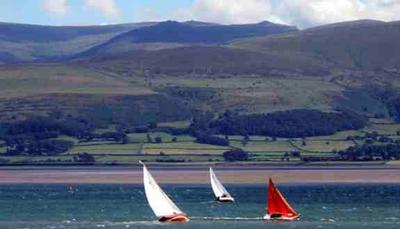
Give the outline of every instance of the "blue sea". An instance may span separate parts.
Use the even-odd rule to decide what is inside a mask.
[[[227,229],[244,228],[305,228],[361,228],[365,229],[372,228],[400,228],[400,185],[380,184],[305,184],[277,185],[295,209],[301,214],[300,220],[292,222],[268,222],[262,220],[266,206],[266,185],[227,185],[228,189],[236,199],[236,204],[226,204],[216,203],[209,185],[161,185],[181,209],[189,215],[191,221],[185,224],[163,224],[158,222],[148,205],[141,185],[0,185],[0,228],[172,228],[223,228]]]

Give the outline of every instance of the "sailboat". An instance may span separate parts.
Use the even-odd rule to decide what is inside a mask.
[[[216,197],[216,201],[223,202],[234,202],[234,199],[228,192],[216,176],[212,168],[210,168],[210,177],[212,189]]]
[[[140,161],[143,166],[143,177],[145,193],[149,204],[152,209],[154,213],[159,219],[160,222],[185,222],[189,221],[188,216],[177,207],[167,195],[160,187],[155,180],[148,170],[144,163]]]
[[[268,196],[267,211],[265,217],[264,215],[264,219],[269,220],[293,220],[299,217],[299,214],[294,210],[283,196],[282,194],[277,188],[271,178],[269,180]]]

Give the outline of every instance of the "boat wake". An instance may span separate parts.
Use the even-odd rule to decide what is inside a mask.
[[[251,221],[260,220],[264,219],[261,217],[190,217],[191,220],[195,220],[198,221],[202,220],[209,221]]]

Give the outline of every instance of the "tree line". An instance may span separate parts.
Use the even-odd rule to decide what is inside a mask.
[[[336,152],[340,160],[356,161],[361,160],[400,160],[400,143],[390,143],[388,144],[383,144],[377,145],[369,144],[365,144],[358,146],[353,146],[348,148],[348,149]]]
[[[367,119],[364,117],[354,113],[346,111],[338,112],[324,112],[313,110],[300,109],[296,110],[282,111],[266,114],[235,115],[229,112],[226,112],[217,119],[210,122],[209,127],[210,129],[214,130],[214,133],[224,135],[259,135],[275,137],[279,137],[294,138],[316,136],[330,135],[340,131],[358,129],[365,127],[367,123]]]
[[[125,133],[117,132],[107,132],[99,134],[93,132],[96,128],[89,120],[80,118],[66,117],[57,119],[53,117],[32,117],[25,120],[13,123],[0,124],[0,139],[4,140],[4,144],[7,148],[6,155],[19,155],[23,154],[28,155],[56,155],[66,152],[72,148],[74,143],[72,141],[59,139],[60,136],[68,136],[76,138],[81,141],[104,140],[109,140],[122,143],[127,143],[128,139]]]

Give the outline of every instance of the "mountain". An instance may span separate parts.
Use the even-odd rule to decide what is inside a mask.
[[[400,83],[400,22],[385,22],[364,20],[326,25],[299,31],[294,28],[266,22],[248,25],[221,25],[192,21],[180,23],[174,22],[116,25],[101,27],[45,27],[25,25],[3,25],[0,40],[0,59],[8,63],[16,61],[17,65],[7,64],[0,65],[0,120],[15,120],[34,113],[43,115],[53,112],[62,112],[66,114],[81,114],[84,110],[89,118],[98,114],[100,119],[123,120],[170,121],[186,119],[191,110],[203,110],[219,113],[230,110],[246,113],[261,113],[302,108],[331,111],[338,107],[353,110],[373,116],[381,116],[390,113],[383,102],[365,87],[393,86],[395,91]],[[37,61],[41,63],[25,63],[20,61]],[[186,110],[185,115],[179,116],[180,110]]]
[[[87,51],[84,55],[100,55],[131,51],[141,49],[150,50],[157,50],[165,48],[173,48],[198,44],[214,45],[227,43],[236,39],[251,37],[263,36],[297,31],[298,30],[294,27],[266,22],[255,24],[231,25],[222,25],[214,24],[192,21],[181,23],[173,21],[166,21],[150,26],[137,29],[121,34],[102,44]]]
[[[283,27],[290,31],[273,30],[281,27],[267,22],[249,25],[233,25],[229,26],[213,25],[189,26],[183,23],[171,22],[165,22],[135,30],[119,35],[107,42],[78,55],[78,57],[91,59],[95,62],[107,65],[109,63],[115,67],[117,62],[130,64],[120,64],[118,67],[131,70],[147,69],[151,72],[158,72],[168,74],[199,72],[203,74],[209,72],[233,74],[248,74],[271,75],[326,76],[341,74],[359,77],[373,75],[378,78],[386,79],[388,75],[400,75],[400,22],[386,22],[370,20],[355,21],[338,23],[320,26],[300,31],[291,31],[289,27]],[[266,32],[278,34],[259,35]],[[371,70],[375,73],[365,73]],[[270,30],[265,28],[275,28]]]
[[[350,69],[367,70],[400,69],[400,42],[400,22],[386,22],[367,20],[346,22],[317,27],[293,33],[280,35],[245,39],[233,42],[232,46],[238,48],[264,53],[276,53],[282,55],[286,55],[297,56],[298,60],[307,57],[312,59],[317,62],[320,62],[332,69]]]
[[[296,31],[296,28],[287,26],[274,24],[266,22],[258,24],[238,25],[227,25],[229,26],[194,21],[190,21],[181,23],[177,22],[168,21],[166,22],[152,22],[121,24],[101,26],[48,26],[8,23],[0,23],[0,63],[41,62],[60,60],[83,52],[95,55],[102,53],[115,53],[138,49],[153,50],[186,46],[193,43],[210,44],[216,44],[225,43],[237,38],[260,36],[291,31]]]
[[[31,61],[42,60],[48,58],[53,58],[57,56],[62,56],[71,55],[82,51],[102,43],[117,35],[131,30],[137,28],[154,24],[152,23],[138,23],[113,25],[99,26],[48,26],[8,23],[0,23],[0,63],[11,63],[25,61]]]
[[[33,42],[44,42],[65,41],[74,39],[81,36],[95,35],[107,33],[119,33],[123,31],[129,30],[140,26],[140,24],[122,24],[116,25],[94,26],[50,26],[34,25],[24,24],[4,23],[0,23],[0,39],[6,41],[22,42],[26,41]]]
[[[155,25],[134,30],[130,32],[122,34],[112,39],[109,43],[114,42],[126,41],[140,43],[158,42],[175,43],[194,43],[217,44],[222,44],[239,38],[270,35],[295,31],[297,30],[292,27],[265,22],[257,24],[231,25],[198,25],[198,23],[181,23],[173,21],[167,21]]]

